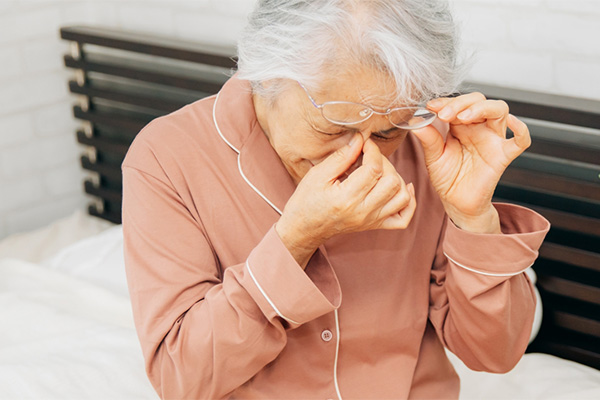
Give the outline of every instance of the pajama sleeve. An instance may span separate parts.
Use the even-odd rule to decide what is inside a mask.
[[[257,243],[246,259],[234,265],[223,265],[210,240],[202,221],[193,214],[160,166],[153,164],[153,154],[138,143],[123,165],[123,225],[126,269],[135,323],[142,349],[149,378],[161,398],[222,398],[246,382],[278,356],[286,344],[286,331],[334,310],[340,304],[340,290],[331,266],[319,250],[311,259],[305,271],[296,263],[272,227]]]
[[[472,369],[493,372],[506,372],[514,367],[525,351],[531,331],[535,308],[535,293],[532,285],[524,271],[532,265],[538,254],[538,250],[549,228],[549,223],[537,213],[519,206],[504,204],[494,204],[500,215],[502,234],[474,234],[459,229],[448,218],[438,249],[430,280],[430,308],[429,317],[442,343]]]

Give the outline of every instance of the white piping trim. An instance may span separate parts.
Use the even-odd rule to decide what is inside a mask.
[[[339,387],[337,376],[337,368],[339,351],[340,341],[340,333],[338,313],[337,308],[334,312],[336,328],[336,346],[334,364],[334,372],[333,370],[334,378],[334,383],[337,395],[339,400],[342,400],[342,398]]]
[[[242,177],[247,184],[264,200],[278,213],[281,215],[282,211],[277,207],[261,192],[255,187],[245,175],[242,169],[240,159],[240,151],[227,140],[220,129],[216,117],[216,107],[219,97],[220,91],[216,97],[215,102],[213,106],[213,121],[216,129],[219,135],[226,144],[231,148],[238,154],[238,169]]]
[[[238,154],[238,169],[242,177],[247,184],[277,212],[281,215],[282,211],[277,208],[273,203],[254,186],[245,175],[241,167],[240,156],[240,151],[226,139],[219,127],[216,116],[216,106],[219,99],[220,91],[216,96],[214,105],[213,106],[213,120],[216,130],[223,141]],[[336,346],[334,364],[334,383],[337,395],[339,400],[343,400],[342,399],[337,378],[337,369],[340,341],[340,331],[338,314],[337,309],[334,311],[336,328]],[[278,315],[282,318],[292,323],[299,325],[300,324],[284,316],[278,309],[266,293],[258,282],[250,268],[248,261],[246,261],[246,267],[253,281],[263,296]]]
[[[272,300],[268,297],[266,293],[256,279],[250,268],[248,261],[246,261],[246,266],[249,273],[252,279],[264,297],[277,314],[282,318],[294,324],[300,325],[301,324],[291,319],[284,316],[275,305]]]
[[[216,96],[215,101],[213,105],[213,114],[212,112],[213,117],[213,121],[217,131],[223,141],[225,141],[227,145],[233,149],[239,156],[240,152],[240,151],[229,142],[222,133],[217,122],[216,115],[216,106],[221,92],[218,92]]]
[[[490,273],[476,270],[472,268],[466,266],[458,262],[452,258],[445,252],[444,251],[444,255],[451,261],[458,266],[469,271],[477,273],[485,276],[502,277],[515,276],[520,274],[524,272],[530,267],[534,264],[533,263],[526,268],[520,271],[512,273]]]
[[[277,207],[264,195],[253,185],[245,175],[241,167],[240,158],[238,155],[238,169],[242,177],[251,188],[277,212],[281,215],[282,211]]]

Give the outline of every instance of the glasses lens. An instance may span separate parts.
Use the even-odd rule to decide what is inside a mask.
[[[372,114],[372,110],[363,105],[347,102],[331,102],[322,104],[322,113],[324,117],[331,122],[338,124],[353,124],[361,122],[369,118]]]
[[[389,121],[395,126],[404,129],[418,129],[426,126],[432,123],[437,116],[434,112],[424,108],[403,108],[392,111],[389,115]]]

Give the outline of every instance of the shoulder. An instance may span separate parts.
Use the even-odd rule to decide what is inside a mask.
[[[157,177],[176,167],[181,168],[189,159],[203,160],[223,146],[215,130],[212,115],[212,111],[214,103],[214,95],[197,101],[167,115],[155,119],[145,126],[137,135],[129,148],[121,168],[134,168]]]

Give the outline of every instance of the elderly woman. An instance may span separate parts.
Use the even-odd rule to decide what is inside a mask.
[[[455,29],[446,2],[430,0],[259,0],[239,45],[239,70],[215,97],[206,98],[149,124],[135,140],[123,165],[126,263],[134,314],[150,380],[162,398],[458,398],[459,380],[444,352],[447,348],[473,369],[497,372],[510,370],[525,351],[534,314],[535,294],[524,270],[532,264],[549,225],[542,217],[524,208],[490,202],[501,173],[531,143],[526,125],[508,113],[507,105],[475,93],[449,98],[457,81]],[[506,137],[507,126],[515,135]]]

